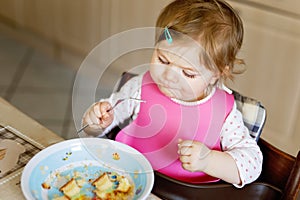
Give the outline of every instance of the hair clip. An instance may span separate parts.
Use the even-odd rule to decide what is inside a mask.
[[[173,41],[172,37],[169,31],[168,27],[165,27],[164,33],[165,35],[166,41],[167,39],[168,44],[171,44]]]

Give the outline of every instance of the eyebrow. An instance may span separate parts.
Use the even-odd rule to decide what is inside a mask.
[[[168,62],[173,63],[171,62],[170,61],[159,48],[157,48],[157,52],[158,56],[161,56],[168,61]],[[198,72],[198,71],[193,68],[188,67],[180,65],[178,65],[175,63],[176,66],[180,66],[179,67],[184,69],[185,70],[189,70],[195,72],[199,73]]]

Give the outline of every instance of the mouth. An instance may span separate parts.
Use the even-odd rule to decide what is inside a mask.
[[[166,91],[170,91],[169,92],[176,90],[175,89],[164,85],[160,85],[158,86],[160,90]]]
[[[175,90],[177,89],[168,86],[162,85],[158,85],[159,90],[164,94],[169,97],[171,98],[175,98],[176,97]]]
[[[158,85],[158,87],[163,88],[170,90],[177,90],[177,88],[175,87],[173,87],[167,84],[160,83],[156,85]]]

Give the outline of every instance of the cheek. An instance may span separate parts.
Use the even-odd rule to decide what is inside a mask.
[[[196,86],[191,82],[184,79],[182,79],[178,84],[178,90],[179,88],[178,92],[180,92],[180,93],[183,97],[190,98],[195,96],[196,95],[196,91],[195,90]]]
[[[151,76],[154,81],[156,82],[162,74],[163,73],[162,71],[162,67],[157,64],[151,64],[149,70]]]
[[[150,74],[154,74],[155,72],[155,68],[156,70],[157,66],[155,59],[156,54],[153,54],[150,65],[149,69],[150,73]]]
[[[207,86],[204,82],[200,81],[185,81],[184,87],[183,85],[182,87],[182,91],[186,94],[190,94],[188,95],[192,98],[199,98],[197,97],[202,96],[204,91]]]
[[[213,79],[214,81],[217,76],[217,73],[215,73],[206,69],[202,71],[201,74],[201,78],[205,84],[210,85],[208,84],[212,84],[213,81],[214,83]]]
[[[155,68],[158,68],[154,65],[156,64],[151,64],[149,70],[150,74],[152,75],[156,74],[156,70],[158,70]]]

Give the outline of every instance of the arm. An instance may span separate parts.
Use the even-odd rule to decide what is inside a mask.
[[[190,171],[202,171],[212,176],[217,177],[225,181],[233,184],[237,187],[241,187],[253,181],[260,175],[262,164],[262,154],[255,140],[251,138],[246,127],[244,126],[241,113],[234,107],[232,111],[227,118],[222,129],[221,136],[221,144],[223,152],[208,149],[203,143],[195,141],[184,141],[179,143],[179,147],[180,159],[183,164],[183,168]]]
[[[203,172],[212,176],[217,177],[225,181],[234,184],[239,185],[241,184],[241,180],[239,174],[238,168],[237,168],[235,160],[228,154],[225,152],[216,151],[212,150],[210,154],[211,155],[207,157],[207,165],[204,169]]]
[[[222,150],[231,156],[234,160],[236,164],[239,174],[241,180],[241,184],[235,184],[236,187],[242,187],[246,184],[248,184],[256,180],[259,176],[261,172],[262,168],[262,162],[263,158],[262,153],[255,139],[251,138],[248,128],[244,125],[241,112],[236,109],[236,105],[234,105],[234,108],[230,114],[227,118],[221,133],[221,140]]]
[[[240,184],[241,182],[238,170],[235,162],[233,158],[227,153],[213,150],[211,150],[202,143],[197,141],[185,140],[186,141],[179,140],[179,149],[180,159],[182,163],[182,167],[187,170],[192,172],[199,171],[205,172],[207,174],[221,179],[227,182],[235,184]]]

